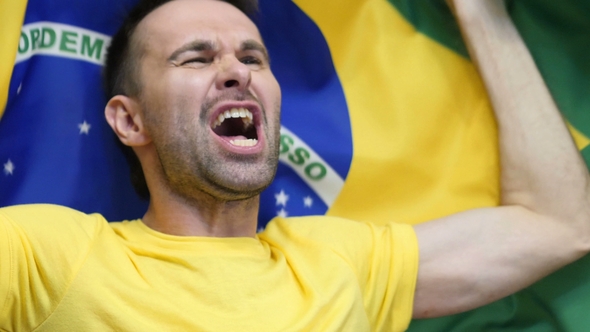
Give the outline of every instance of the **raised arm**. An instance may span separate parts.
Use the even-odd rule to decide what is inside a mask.
[[[485,84],[495,112],[498,126],[501,166],[501,207],[469,211],[416,226],[420,250],[420,263],[414,307],[414,318],[434,317],[465,311],[488,303],[520,290],[559,268],[583,256],[590,250],[590,229],[589,178],[587,169],[531,56],[507,13],[503,0],[449,0],[459,24],[471,55]]]

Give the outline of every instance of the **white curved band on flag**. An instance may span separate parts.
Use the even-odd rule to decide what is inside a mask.
[[[24,61],[38,54],[69,58],[88,62],[103,66],[108,46],[112,40],[110,36],[93,31],[75,26],[59,23],[42,21],[24,25],[21,30],[21,35],[17,52],[16,63]]]
[[[333,204],[343,187],[344,181],[335,170],[310,147],[296,135],[285,127],[283,125],[280,130],[282,138],[285,135],[290,137],[292,145],[288,151],[280,154],[279,158],[282,163],[293,169],[322,200],[329,207]],[[297,149],[304,149],[308,154],[304,164],[295,163],[291,157],[290,159],[291,152]],[[321,165],[325,175],[320,179],[310,177],[310,165]]]

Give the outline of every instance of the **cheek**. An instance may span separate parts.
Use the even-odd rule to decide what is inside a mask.
[[[272,112],[272,115],[278,117],[280,113],[281,97],[281,90],[279,85],[277,81],[274,76],[272,74],[261,77],[260,91],[259,98],[264,105],[268,112]]]
[[[159,93],[167,103],[174,103],[181,100],[183,102],[190,99],[197,101],[203,100],[211,86],[211,80],[206,72],[198,72],[192,69],[174,67],[165,73],[161,77],[155,78],[157,89]]]

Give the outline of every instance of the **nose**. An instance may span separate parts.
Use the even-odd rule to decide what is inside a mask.
[[[222,90],[234,88],[240,91],[244,91],[248,89],[251,79],[251,70],[247,65],[241,62],[233,55],[227,55],[221,59],[219,66],[219,71],[217,77],[216,85],[217,89]]]

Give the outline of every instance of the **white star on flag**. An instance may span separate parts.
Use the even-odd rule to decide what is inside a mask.
[[[12,175],[15,168],[15,167],[11,160],[9,159],[4,165],[4,171],[6,175]]]
[[[285,193],[282,189],[279,194],[275,194],[276,204],[277,205],[279,205],[286,206],[289,196],[285,194]]]
[[[309,196],[307,196],[303,199],[304,203],[304,207],[311,208],[313,204],[313,199]]]
[[[288,215],[287,211],[283,208],[279,211],[278,210],[277,216],[284,218],[287,218],[288,216]]]
[[[92,126],[85,121],[83,123],[79,124],[78,125],[78,126],[80,130],[79,135],[84,134],[88,135],[91,127]]]

